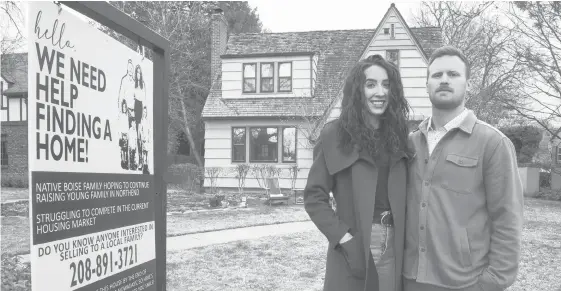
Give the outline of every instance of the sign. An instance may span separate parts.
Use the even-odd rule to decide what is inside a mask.
[[[153,63],[68,11],[51,2],[29,2],[28,71],[28,148],[29,152],[32,290],[88,290],[97,291],[126,290],[155,290],[156,252],[153,122]]]

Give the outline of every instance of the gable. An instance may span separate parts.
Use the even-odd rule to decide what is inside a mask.
[[[369,45],[369,50],[365,51],[362,57],[364,58],[371,54],[370,51],[402,50],[416,50],[419,57],[423,60],[425,65],[428,63],[428,57],[429,57],[418,40],[409,27],[395,6],[392,4],[377,27],[375,34]],[[390,32],[387,35],[386,32]]]
[[[20,94],[27,93],[28,75],[27,77],[28,69],[28,59],[27,53],[16,53],[12,54],[5,54],[1,55],[1,73],[2,77],[10,82],[10,87],[6,90],[4,92],[5,95],[16,95]]]

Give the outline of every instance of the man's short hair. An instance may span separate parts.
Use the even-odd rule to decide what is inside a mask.
[[[436,59],[440,57],[447,56],[456,56],[460,58],[464,63],[466,68],[466,79],[470,79],[470,65],[467,59],[463,53],[458,49],[455,47],[449,45],[438,48],[431,55],[427,69],[427,79],[428,77],[428,68],[434,61]]]

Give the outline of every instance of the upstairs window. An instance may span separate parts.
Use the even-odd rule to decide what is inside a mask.
[[[261,92],[274,92],[274,63],[261,63],[261,71],[260,80],[261,88]]]
[[[283,63],[279,63],[279,80],[278,82],[279,86],[278,91],[281,92],[291,92],[292,90],[292,63],[290,62],[281,62]]]
[[[399,69],[399,50],[387,50],[386,53],[386,60],[392,63],[398,67]]]
[[[556,159],[558,164],[561,164],[561,145],[558,145],[557,148]]]
[[[256,63],[246,63],[248,64],[243,64],[243,92],[246,93],[256,93],[256,67],[257,67]]]
[[[391,39],[394,39],[395,37],[395,24],[391,24],[391,29],[390,33],[391,35],[390,34]]]

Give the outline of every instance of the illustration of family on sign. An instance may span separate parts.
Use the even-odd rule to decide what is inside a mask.
[[[149,167],[150,160],[148,154],[152,152],[151,131],[151,124],[148,117],[148,110],[146,106],[146,89],[140,65],[133,66],[132,60],[128,59],[127,74],[122,78],[118,98],[119,115],[118,119],[119,125],[118,135],[119,146],[121,150],[121,167],[128,170],[141,171],[145,174],[150,174]]]

